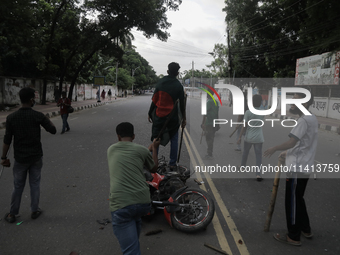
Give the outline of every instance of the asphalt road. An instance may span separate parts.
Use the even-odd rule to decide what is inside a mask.
[[[151,125],[147,120],[147,113],[150,102],[151,95],[144,95],[95,108],[87,109],[70,115],[69,120],[71,131],[61,135],[61,117],[51,118],[59,131],[55,136],[42,130],[42,140],[44,152],[44,162],[41,186],[41,200],[40,205],[44,213],[39,219],[31,221],[29,207],[30,202],[28,185],[24,191],[19,218],[20,225],[9,224],[2,219],[0,223],[0,255],[17,254],[69,254],[72,250],[82,254],[121,254],[119,245],[109,224],[103,228],[95,221],[110,218],[108,202],[109,182],[106,154],[107,148],[116,141],[115,128],[120,122],[129,121],[135,125],[136,143],[149,146]],[[151,222],[143,222],[140,240],[142,254],[219,254],[203,245],[207,243],[224,250],[229,254],[283,254],[340,254],[339,235],[339,181],[335,173],[325,180],[319,173],[316,180],[311,178],[307,187],[306,200],[313,232],[315,236],[313,240],[302,239],[303,245],[299,247],[290,247],[273,240],[272,233],[285,231],[284,198],[284,179],[281,179],[270,232],[264,232],[263,228],[269,203],[273,182],[272,175],[267,175],[263,182],[256,182],[253,174],[236,175],[232,174],[213,174],[201,173],[195,177],[203,179],[204,183],[201,188],[207,190],[215,198],[216,214],[213,221],[206,230],[193,234],[186,234],[171,228],[161,213],[157,214]],[[214,150],[215,160],[210,161],[204,160],[206,146],[204,138],[200,145],[201,131],[199,125],[202,118],[200,114],[200,100],[188,99],[188,127],[185,131],[180,163],[194,169],[198,166],[211,166],[222,165],[239,166],[241,159],[241,153],[235,151],[235,138],[229,136],[233,129],[228,125],[223,125],[216,135]],[[318,151],[316,161],[326,164],[340,164],[339,159],[334,155],[339,152],[340,136],[334,133],[320,130]],[[6,168],[0,181],[0,218],[9,211],[10,199],[13,183],[11,169]],[[277,126],[273,128],[267,125],[264,127],[265,137],[264,149],[285,141],[290,129]],[[231,108],[223,106],[220,109],[220,118],[232,119]],[[263,163],[277,165],[277,154],[268,159],[264,159]],[[145,232],[162,228],[162,233],[151,236],[145,236]],[[160,149],[160,154],[169,157],[169,147]],[[252,150],[248,159],[248,165],[254,164],[255,160]],[[191,178],[187,185],[197,187]],[[0,130],[1,139],[5,130]],[[13,162],[13,152],[10,157]]]

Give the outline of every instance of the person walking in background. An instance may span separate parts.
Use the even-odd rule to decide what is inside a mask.
[[[296,125],[290,132],[288,141],[280,145],[270,148],[264,152],[264,157],[269,157],[277,151],[284,151],[278,156],[285,159],[286,168],[292,171],[287,173],[285,196],[285,203],[286,221],[288,230],[288,234],[282,234],[276,233],[273,237],[277,240],[284,243],[296,246],[301,246],[300,234],[309,239],[313,237],[313,233],[312,233],[304,197],[305,192],[309,178],[309,176],[312,171],[317,147],[318,133],[318,121],[314,114],[308,115],[304,115],[300,109],[293,104],[290,109],[290,113],[300,115]],[[307,110],[313,103],[313,94],[307,103],[302,104]],[[293,98],[296,99],[305,97],[304,93],[296,93]]]
[[[157,150],[160,143],[155,139],[148,149],[140,145],[133,143],[135,137],[134,132],[134,128],[132,124],[127,122],[122,122],[116,128],[116,133],[118,137],[118,142],[110,146],[107,151],[107,155],[110,179],[110,195],[109,197],[112,220],[113,231],[119,242],[123,254],[136,255],[141,254],[140,251],[139,237],[141,229],[141,217],[145,215],[150,211],[151,207],[150,191],[145,179],[144,170],[144,165],[149,172],[155,173],[158,166]]]
[[[105,99],[105,94],[106,94],[104,89],[103,88],[101,95],[103,102]]]
[[[64,134],[66,129],[66,132],[70,130],[70,129],[69,125],[67,121],[69,113],[68,110],[69,106],[71,106],[71,101],[70,99],[66,97],[66,93],[64,90],[62,93],[62,98],[59,99],[57,106],[60,107],[60,112],[62,120],[63,125],[62,128],[61,134]]]
[[[125,97],[127,97],[127,91],[125,89],[124,95],[125,93]]]
[[[184,90],[182,85],[176,78],[179,72],[180,67],[178,63],[173,62],[168,65],[168,75],[159,80],[156,86],[152,99],[148,114],[148,120],[152,125],[152,131],[151,140],[157,138],[171,113],[171,118],[168,122],[164,131],[161,137],[161,145],[166,146],[170,140],[171,143],[170,150],[170,161],[169,163],[170,167],[175,168],[177,159],[178,149],[178,131],[180,124],[184,129],[186,125],[186,117],[184,101]],[[178,99],[179,101],[179,107],[175,104]],[[178,107],[180,109],[181,119],[179,116]]]
[[[201,127],[203,130],[205,134],[207,146],[207,154],[204,159],[213,159],[213,146],[214,142],[215,132],[219,130],[219,125],[213,126],[214,119],[218,119],[219,106],[217,102],[215,103],[211,96],[207,102],[207,114],[203,116]],[[208,90],[213,96],[214,92],[209,89]]]
[[[241,133],[242,128],[242,124],[238,124],[235,128],[237,130],[236,133],[236,147],[235,151],[239,151],[240,152],[242,151],[241,144],[242,143],[238,143],[239,138]],[[239,123],[243,121],[244,119],[244,115],[238,115],[237,118],[237,122]],[[248,109],[248,105],[245,99],[244,106],[244,111],[245,113]],[[244,98],[247,98],[247,94],[248,93],[244,92]],[[229,96],[232,98],[232,95]],[[245,134],[244,132],[243,135]]]
[[[22,106],[19,110],[7,116],[6,123],[6,129],[3,144],[3,148],[1,160],[1,165],[8,167],[10,166],[10,162],[7,158],[7,153],[14,137],[14,142],[13,146],[14,150],[14,160],[15,158],[13,169],[14,183],[14,187],[11,200],[10,212],[5,215],[5,220],[10,223],[16,222],[16,216],[19,212],[23,190],[25,186],[27,175],[29,175],[29,179],[31,200],[31,218],[36,219],[43,213],[39,207],[40,189],[41,171],[43,162],[42,161],[43,152],[41,142],[41,126],[48,132],[52,134],[56,134],[56,128],[50,120],[50,119],[40,112],[35,111],[31,108],[35,105],[35,90],[27,87],[20,90],[19,95]]]
[[[112,94],[111,89],[109,89],[108,94],[109,99],[111,102],[111,98]]]
[[[100,102],[100,90],[98,89],[96,94],[97,98],[97,101]]]
[[[263,134],[262,127],[264,116],[254,114],[250,111],[248,109],[245,113],[244,118],[245,126],[243,126],[238,138],[237,144],[241,144],[242,136],[245,132],[244,141],[244,145],[242,157],[241,166],[242,167],[246,166],[247,160],[251,147],[254,146],[254,151],[255,151],[257,171],[256,175],[257,181],[262,181],[261,173],[262,157],[262,147],[264,140]],[[262,99],[261,95],[253,95],[253,105],[256,110],[260,109],[261,105]],[[251,120],[251,126],[246,124]]]

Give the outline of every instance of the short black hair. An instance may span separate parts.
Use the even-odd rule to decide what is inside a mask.
[[[29,87],[24,87],[26,88],[22,88],[19,92],[19,95],[21,103],[25,104],[30,102],[30,100],[35,98],[35,90]]]
[[[256,107],[260,107],[262,102],[262,96],[258,94],[254,94],[252,100],[253,98],[253,106]]]
[[[61,94],[62,95],[66,95],[66,91],[62,91]]]
[[[175,62],[171,62],[168,66],[169,75],[177,76],[178,72],[180,68],[180,65],[179,64]]]
[[[134,127],[131,123],[127,122],[123,122],[119,124],[118,124],[116,128],[116,134],[123,138],[124,137],[133,137],[134,133]]]
[[[310,90],[311,97],[309,101],[307,103],[307,108],[308,110],[309,106],[313,104],[314,100],[314,96],[312,92]],[[298,98],[304,98],[307,96],[303,93],[294,93],[300,97]]]

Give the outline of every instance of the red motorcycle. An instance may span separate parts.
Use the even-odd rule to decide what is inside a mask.
[[[190,177],[190,172],[185,166],[179,166],[175,169],[172,169],[167,166],[165,161],[162,158],[159,162],[157,173],[152,173],[145,171],[146,180],[149,185],[150,189],[152,204],[152,209],[148,217],[154,214],[157,208],[163,210],[165,217],[170,225],[171,226],[181,231],[188,232],[193,232],[204,229],[209,225],[213,218],[215,210],[214,202],[208,193],[199,189],[190,188],[185,185],[186,180]]]

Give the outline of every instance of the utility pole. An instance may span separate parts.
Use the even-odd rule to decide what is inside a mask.
[[[132,70],[132,78],[133,78],[135,71],[136,70],[140,67],[138,66],[137,68],[133,69]],[[134,94],[133,87],[133,83],[132,86],[132,97]]]
[[[229,28],[227,29],[228,43],[228,65],[229,77],[229,81],[231,84],[232,70],[232,62],[231,57],[230,42]]]
[[[192,82],[191,80],[192,84],[191,85],[192,87],[195,86],[194,77],[194,61],[192,61]]]
[[[117,90],[117,95],[116,93],[115,91],[115,96],[119,95],[118,94],[119,89],[118,88],[117,78],[118,76],[118,62],[117,60],[116,67],[116,82],[115,82]]]

